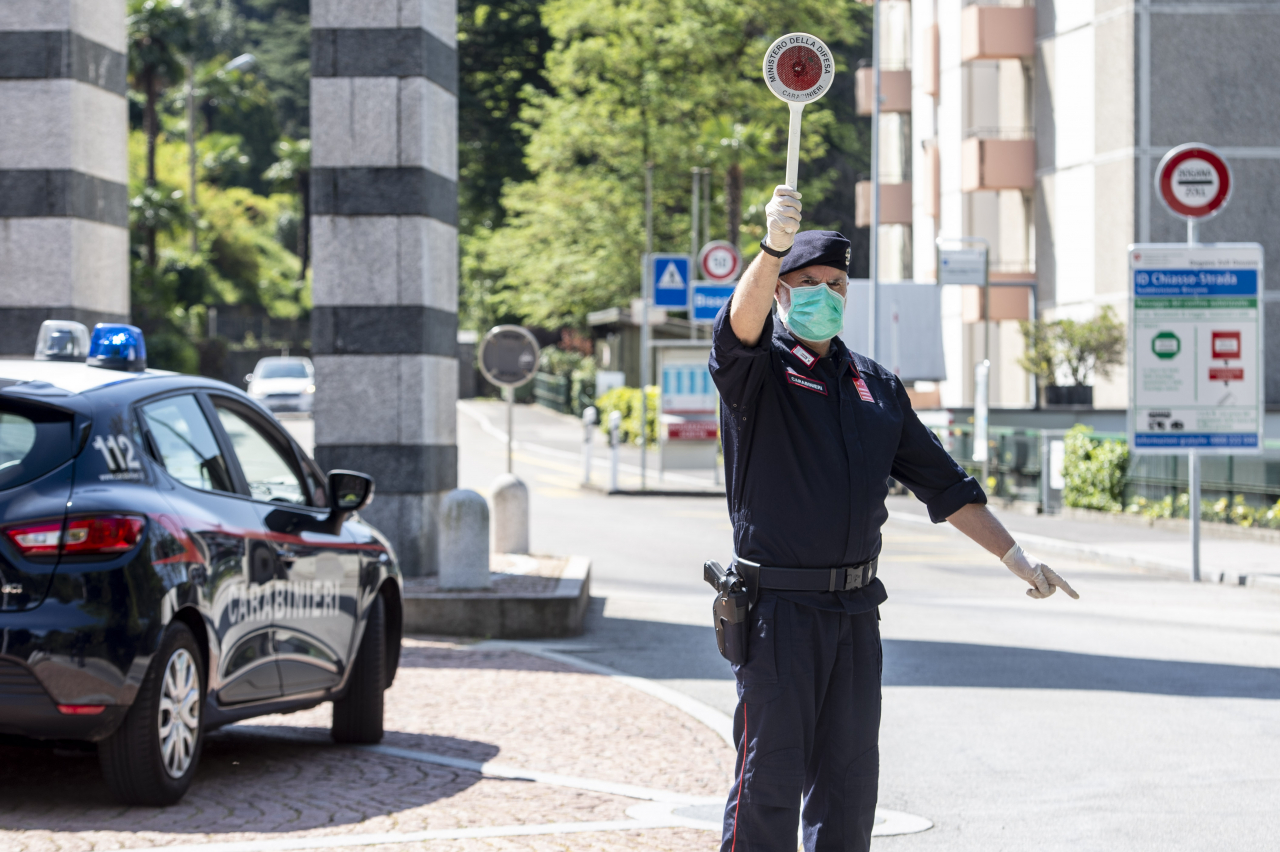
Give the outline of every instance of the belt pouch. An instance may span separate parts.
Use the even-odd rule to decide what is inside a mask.
[[[718,650],[724,658],[734,665],[743,665],[747,658],[749,595],[746,590],[720,592],[713,605],[713,616]]]

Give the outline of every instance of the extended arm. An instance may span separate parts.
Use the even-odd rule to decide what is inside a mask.
[[[1061,587],[1070,597],[1078,599],[1079,595],[1050,567],[1025,553],[1001,523],[984,504],[970,503],[951,514],[946,520],[989,552],[998,557],[1013,573],[1033,586],[1026,593],[1033,598],[1043,598],[1053,594],[1057,587]]]

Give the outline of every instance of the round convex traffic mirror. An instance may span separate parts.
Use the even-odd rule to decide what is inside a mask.
[[[480,343],[478,357],[480,369],[486,379],[496,386],[511,388],[522,386],[532,380],[537,368],[539,349],[536,339],[527,329],[514,325],[499,325],[490,330]]]

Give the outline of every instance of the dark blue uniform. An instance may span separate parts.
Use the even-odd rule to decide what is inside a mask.
[[[727,305],[715,320],[710,370],[721,395],[727,494],[737,556],[763,565],[787,568],[836,568],[865,562],[879,556],[888,477],[892,476],[927,504],[931,518],[938,523],[968,503],[986,502],[979,484],[963,472],[914,413],[900,379],[834,338],[828,356],[820,359],[770,315],[757,346],[743,346],[730,327]],[[862,589],[830,592],[762,591],[752,611],[747,663],[735,668],[739,699],[735,720],[739,770],[726,808],[722,852],[794,851],[798,821],[802,815],[806,850],[864,850],[869,846],[877,795],[881,657],[877,607],[888,596],[879,578]]]

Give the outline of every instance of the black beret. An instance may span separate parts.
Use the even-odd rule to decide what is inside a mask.
[[[851,244],[843,235],[835,231],[805,230],[796,235],[791,251],[781,260],[780,275],[811,266],[820,265],[842,269],[847,275],[851,253]]]

